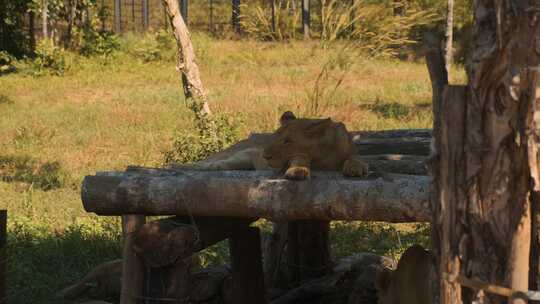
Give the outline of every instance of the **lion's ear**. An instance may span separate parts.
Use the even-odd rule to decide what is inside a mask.
[[[313,122],[308,126],[306,131],[310,134],[319,134],[323,132],[332,125],[333,121],[329,118],[325,119],[319,120]]]
[[[280,124],[283,125],[284,125],[291,121],[296,119],[296,117],[293,112],[289,111],[287,111],[283,113],[280,119]]]
[[[392,277],[392,271],[387,269],[378,269],[376,273],[375,280],[375,287],[377,290],[382,292],[387,290],[390,284]]]

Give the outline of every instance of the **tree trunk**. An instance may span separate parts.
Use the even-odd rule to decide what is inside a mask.
[[[262,217],[274,220],[316,219],[321,220],[371,220],[395,222],[427,221],[430,216],[427,192],[428,177],[422,176],[388,175],[391,181],[380,179],[369,180],[343,177],[341,172],[314,172],[310,181],[294,181],[286,180],[270,171],[178,171],[153,169],[129,173],[106,173],[95,176],[87,176],[83,182],[81,195],[86,211],[104,215],[133,214],[186,215],[187,209],[194,216]]]
[[[453,52],[453,14],[454,0],[447,0],[447,14],[446,19],[445,42],[445,62],[447,71],[450,71],[450,67],[452,62]]]
[[[462,297],[464,303],[475,301],[482,303],[506,303],[508,299],[478,290],[463,293],[455,278],[461,276],[518,291],[528,290],[530,231],[530,199],[532,192],[539,189],[538,150],[540,116],[537,112],[540,77],[538,66],[540,59],[538,44],[540,28],[535,8],[529,1],[501,2],[482,0],[475,2],[475,47],[469,71],[469,86],[461,92],[451,90],[444,98],[444,121],[441,135],[439,194],[440,203],[434,216],[436,228],[441,234],[441,261],[439,270],[450,283],[442,290],[441,303],[459,303]],[[512,299],[509,303],[526,303],[521,299]]]
[[[211,113],[209,105],[207,101],[206,93],[201,80],[198,66],[196,62],[195,54],[192,43],[191,44],[190,34],[179,10],[179,5],[177,0],[163,0],[164,5],[166,8],[178,47],[178,64],[177,68],[181,74],[184,92],[186,99],[195,99],[195,101],[201,105],[203,114],[210,115]]]
[[[48,0],[42,0],[42,12],[41,10],[42,16],[42,33],[43,39],[49,38],[48,37]]]
[[[128,215],[122,217],[123,243],[123,253],[122,282],[120,304],[139,304],[143,295],[144,278],[145,268],[143,262],[135,253],[132,249],[136,234],[136,233],[145,222],[145,217],[140,215]]]

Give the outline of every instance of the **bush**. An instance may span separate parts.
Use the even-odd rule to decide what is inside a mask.
[[[165,152],[164,156],[166,164],[175,163],[186,163],[198,161],[207,158],[211,155],[235,143],[238,139],[239,121],[231,118],[225,114],[214,115],[210,117],[202,112],[202,105],[193,101],[190,105],[195,114],[195,122],[196,132],[194,133],[183,131],[179,133],[173,143],[172,150]]]
[[[14,56],[11,55],[5,51],[0,51],[0,75],[8,73],[15,71],[15,64],[16,60]]]
[[[61,48],[55,45],[51,40],[47,39],[43,39],[38,42],[36,47],[34,60],[31,62],[30,66],[31,70],[30,73],[35,76],[40,76],[48,74],[59,76],[63,75],[67,68],[65,55],[65,51]]]

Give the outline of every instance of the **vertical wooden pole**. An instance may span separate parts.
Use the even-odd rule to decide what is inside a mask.
[[[302,14],[303,32],[305,40],[310,38],[310,0],[302,0]]]
[[[6,294],[7,286],[7,256],[6,252],[7,236],[7,210],[0,210],[0,304],[7,304],[7,292]]]
[[[44,39],[48,38],[48,0],[42,0],[42,35]]]
[[[121,0],[115,0],[115,4],[114,9],[115,13],[114,17],[115,23],[115,32],[116,34],[120,34],[122,30],[121,17]]]
[[[276,32],[275,14],[276,7],[275,0],[270,0],[271,2],[271,21],[272,31],[274,35]]]
[[[132,31],[136,31],[135,14],[135,0],[131,0],[131,15]]]
[[[122,286],[121,291],[120,304],[139,304],[143,295],[143,291],[145,268],[141,259],[136,255],[132,249],[132,245],[135,237],[134,233],[140,229],[145,222],[145,217],[142,215],[124,215],[122,218],[122,226],[124,238],[123,251]]]
[[[180,11],[186,25],[188,24],[188,0],[179,0],[180,2]]]
[[[142,0],[142,15],[143,27],[143,31],[147,31],[149,27],[149,7],[148,0]]]
[[[529,272],[529,290],[537,290],[540,285],[539,277],[540,273],[540,252],[539,217],[539,213],[540,193],[535,192],[532,194],[531,205],[531,245],[530,243],[531,249],[529,264],[530,271]]]
[[[289,274],[291,279],[290,284],[295,285],[300,282],[324,276],[330,269],[329,225],[329,221],[309,220],[290,221],[288,229],[288,245],[287,249],[289,270]]]
[[[232,0],[232,23],[233,29],[236,34],[240,34],[240,24],[239,20],[240,14],[240,0]]]
[[[214,33],[214,29],[213,12],[213,0],[209,0],[209,31],[212,33]]]
[[[261,243],[260,238],[259,229],[255,227],[249,227],[244,229],[240,229],[234,232],[230,242],[230,248],[233,279],[233,295],[235,304],[254,304],[252,303],[262,304],[267,303],[265,292],[264,277],[262,263]]]

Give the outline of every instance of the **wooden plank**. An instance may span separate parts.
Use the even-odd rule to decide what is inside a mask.
[[[255,227],[249,227],[236,232],[230,240],[230,245],[231,261],[233,277],[233,296],[235,304],[251,304],[255,303],[260,304],[268,303],[265,294],[264,277],[262,263],[261,243],[259,229]]]
[[[122,225],[124,240],[123,248],[122,287],[121,291],[120,304],[139,304],[143,294],[143,288],[145,268],[142,261],[135,253],[132,249],[135,238],[135,234],[145,222],[145,217],[141,215],[122,215]]]
[[[7,238],[7,210],[0,210],[0,304],[7,304],[7,256],[6,252]]]

